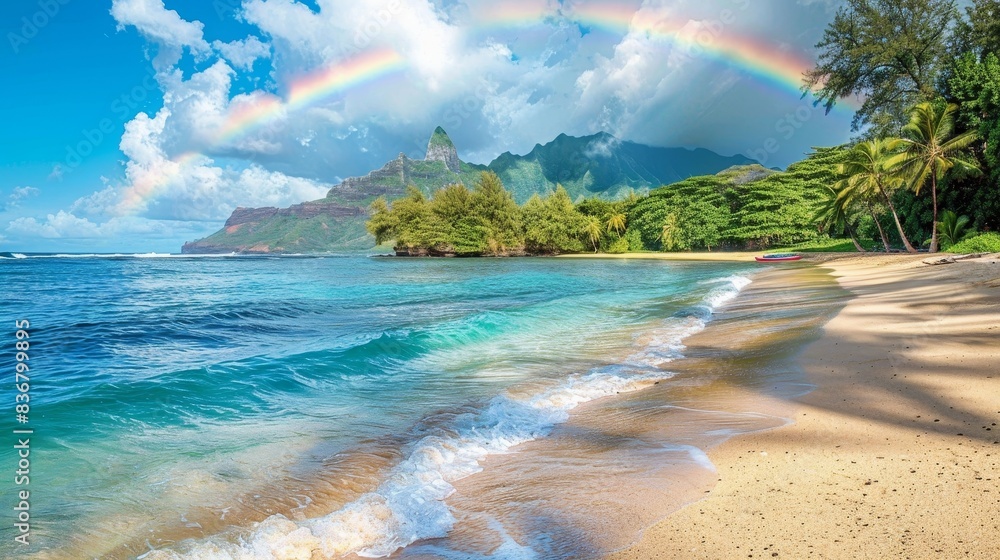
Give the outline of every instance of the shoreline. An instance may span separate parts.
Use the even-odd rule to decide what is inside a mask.
[[[557,255],[551,258],[566,259],[634,259],[680,261],[703,261],[726,262],[745,262],[754,263],[754,256],[761,256],[761,252],[744,251],[744,252],[659,252],[627,253],[581,253]]]
[[[716,474],[703,453],[735,435],[772,428],[792,421],[786,398],[808,390],[793,356],[817,335],[821,325],[842,305],[843,292],[829,276],[814,267],[798,267],[790,275],[783,270],[763,270],[752,273],[753,282],[697,332],[685,337],[676,360],[661,364],[668,378],[642,390],[580,404],[566,422],[556,426],[547,437],[518,445],[516,453],[488,457],[482,464],[483,471],[455,483],[456,493],[448,499],[454,505],[494,513],[510,509],[505,501],[540,504],[536,515],[577,533],[571,541],[562,541],[558,553],[545,547],[550,543],[531,541],[544,527],[518,533],[533,522],[523,516],[501,516],[514,541],[537,550],[541,557],[592,558],[627,546],[639,537],[641,530],[700,498],[715,484]],[[642,335],[651,341],[658,338],[655,330]],[[788,313],[789,299],[800,304]],[[614,479],[614,490],[608,488],[609,477]]]
[[[815,390],[787,400],[795,422],[779,428],[735,436],[707,452],[718,471],[718,481],[703,499],[690,503],[644,531],[638,543],[604,557],[608,560],[675,558],[824,558],[941,557],[996,558],[996,535],[1000,525],[1000,426],[1000,349],[997,340],[1000,330],[1000,258],[994,256],[943,266],[923,266],[924,255],[826,255],[806,262],[822,263],[853,296],[839,313],[823,327],[821,337],[803,350],[796,359]]]

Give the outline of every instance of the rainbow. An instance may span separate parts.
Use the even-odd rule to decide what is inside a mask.
[[[164,189],[172,178],[178,175],[183,168],[191,164],[196,160],[204,157],[200,152],[190,151],[178,155],[167,162],[167,169],[160,170],[154,177],[145,177],[132,183],[123,190],[121,200],[117,207],[119,214],[124,215],[134,214],[143,208],[143,203],[154,198]]]
[[[510,0],[488,4],[473,15],[478,30],[484,33],[494,30],[524,29],[545,25],[574,25],[619,37],[636,32],[695,57],[731,67],[750,75],[757,81],[796,98],[801,97],[802,75],[814,64],[806,56],[783,50],[761,39],[738,35],[730,29],[692,28],[688,20],[668,14],[656,13],[617,3],[585,4],[563,7],[550,0]],[[235,100],[225,120],[209,143],[209,148],[221,148],[258,127],[318,103],[334,95],[342,94],[405,69],[404,57],[389,48],[368,51],[329,67],[322,68],[292,81],[287,99],[268,94],[257,94]],[[125,189],[120,208],[126,213],[134,213],[147,201],[158,195],[183,168],[206,156],[199,152],[186,152],[171,159],[163,172],[153,178],[137,181]],[[852,112],[861,106],[859,100],[847,100],[838,104],[835,110]]]
[[[287,102],[283,103],[275,97],[262,95],[232,110],[213,143],[213,147],[220,147],[259,126],[275,119],[283,114],[303,109],[334,95],[356,88],[403,69],[404,58],[392,49],[379,49],[363,53],[333,66],[322,68],[292,81]]]
[[[387,49],[379,49],[362,53],[332,66],[322,68],[293,80],[290,85],[288,98],[284,102],[274,95],[260,94],[242,99],[233,104],[225,120],[209,144],[209,148],[220,148],[226,146],[239,137],[286,114],[307,108],[335,95],[344,93],[405,69],[404,58],[395,51]],[[144,202],[157,196],[184,168],[205,157],[201,152],[191,151],[177,155],[166,163],[164,170],[153,177],[135,181],[124,190],[119,209],[122,214],[133,214],[142,209]]]
[[[725,28],[689,28],[689,20],[661,12],[655,13],[616,3],[585,4],[556,9],[543,0],[516,0],[512,3],[497,3],[491,8],[479,14],[479,27],[484,31],[507,28],[522,28],[555,23],[561,21],[620,37],[637,32],[664,44],[673,46],[693,57],[708,60],[737,69],[772,87],[797,98],[802,96],[803,74],[813,66],[813,62],[803,55],[783,50],[759,38],[738,35]],[[861,106],[858,100],[848,99],[836,106],[853,112]]]

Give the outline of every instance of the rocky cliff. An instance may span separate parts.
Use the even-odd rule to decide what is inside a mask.
[[[444,163],[448,169],[454,173],[459,173],[461,170],[461,163],[457,153],[457,149],[445,131],[439,125],[432,134],[427,147],[425,161],[439,161]]]

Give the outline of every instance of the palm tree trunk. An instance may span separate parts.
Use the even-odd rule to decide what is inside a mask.
[[[910,253],[916,253],[919,251],[912,246],[905,234],[901,225],[898,215],[888,194],[880,185],[879,190],[885,199],[894,219],[898,232],[906,250]]]
[[[871,215],[879,231],[881,239],[883,243],[884,249],[886,253],[890,253],[890,247],[889,242],[887,236],[874,211],[871,205],[872,204],[868,204],[868,208]]]
[[[861,246],[854,233],[853,228],[845,222],[844,226],[850,238],[856,249],[856,251],[863,253],[867,251]]]
[[[929,252],[933,253],[938,252],[938,236],[937,232],[938,218],[938,209],[936,193],[936,166],[932,166],[931,174],[932,186],[932,201],[933,213],[932,234]]]

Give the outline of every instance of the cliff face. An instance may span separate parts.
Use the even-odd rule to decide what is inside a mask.
[[[425,161],[438,161],[443,162],[450,171],[458,174],[461,170],[461,163],[458,156],[456,148],[448,135],[441,127],[437,127],[430,138],[426,152]]]
[[[225,223],[225,227],[237,226],[245,223],[259,221],[269,218],[277,214],[279,209],[275,207],[251,208],[237,207]]]
[[[281,209],[273,207],[253,208],[237,207],[225,223],[225,227],[229,228],[249,223],[257,223],[278,216],[307,219],[319,216],[344,217],[352,217],[366,215],[365,209],[355,206],[344,206],[334,203],[321,201],[303,203]]]
[[[489,169],[485,166],[468,164],[459,159],[455,145],[441,127],[437,127],[430,137],[425,158],[421,160],[413,160],[402,153],[381,168],[361,177],[348,178],[331,188],[327,196],[327,200],[348,204],[362,204],[366,207],[375,197],[384,196],[390,200],[404,195],[407,187],[411,185],[428,194],[445,185],[460,182],[470,186],[476,181],[480,172]]]
[[[324,199],[295,205],[288,208],[236,208],[220,231],[206,238],[184,244],[183,253],[276,252],[322,252],[335,250],[372,248],[374,240],[366,231],[367,208],[377,197],[384,196],[390,201],[402,197],[411,185],[428,195],[447,184],[460,183],[473,187],[482,171],[494,170],[521,203],[534,194],[554,191],[557,183],[563,185],[574,199],[584,196],[620,197],[630,191],[640,192],[692,176],[712,174],[732,166],[751,162],[742,156],[726,157],[704,149],[659,148],[621,141],[605,133],[580,138],[563,135],[523,156],[504,153],[488,166],[469,164],[460,160],[455,145],[443,129],[437,126],[429,139],[425,160],[413,160],[402,154],[366,176],[349,178],[332,187]]]

